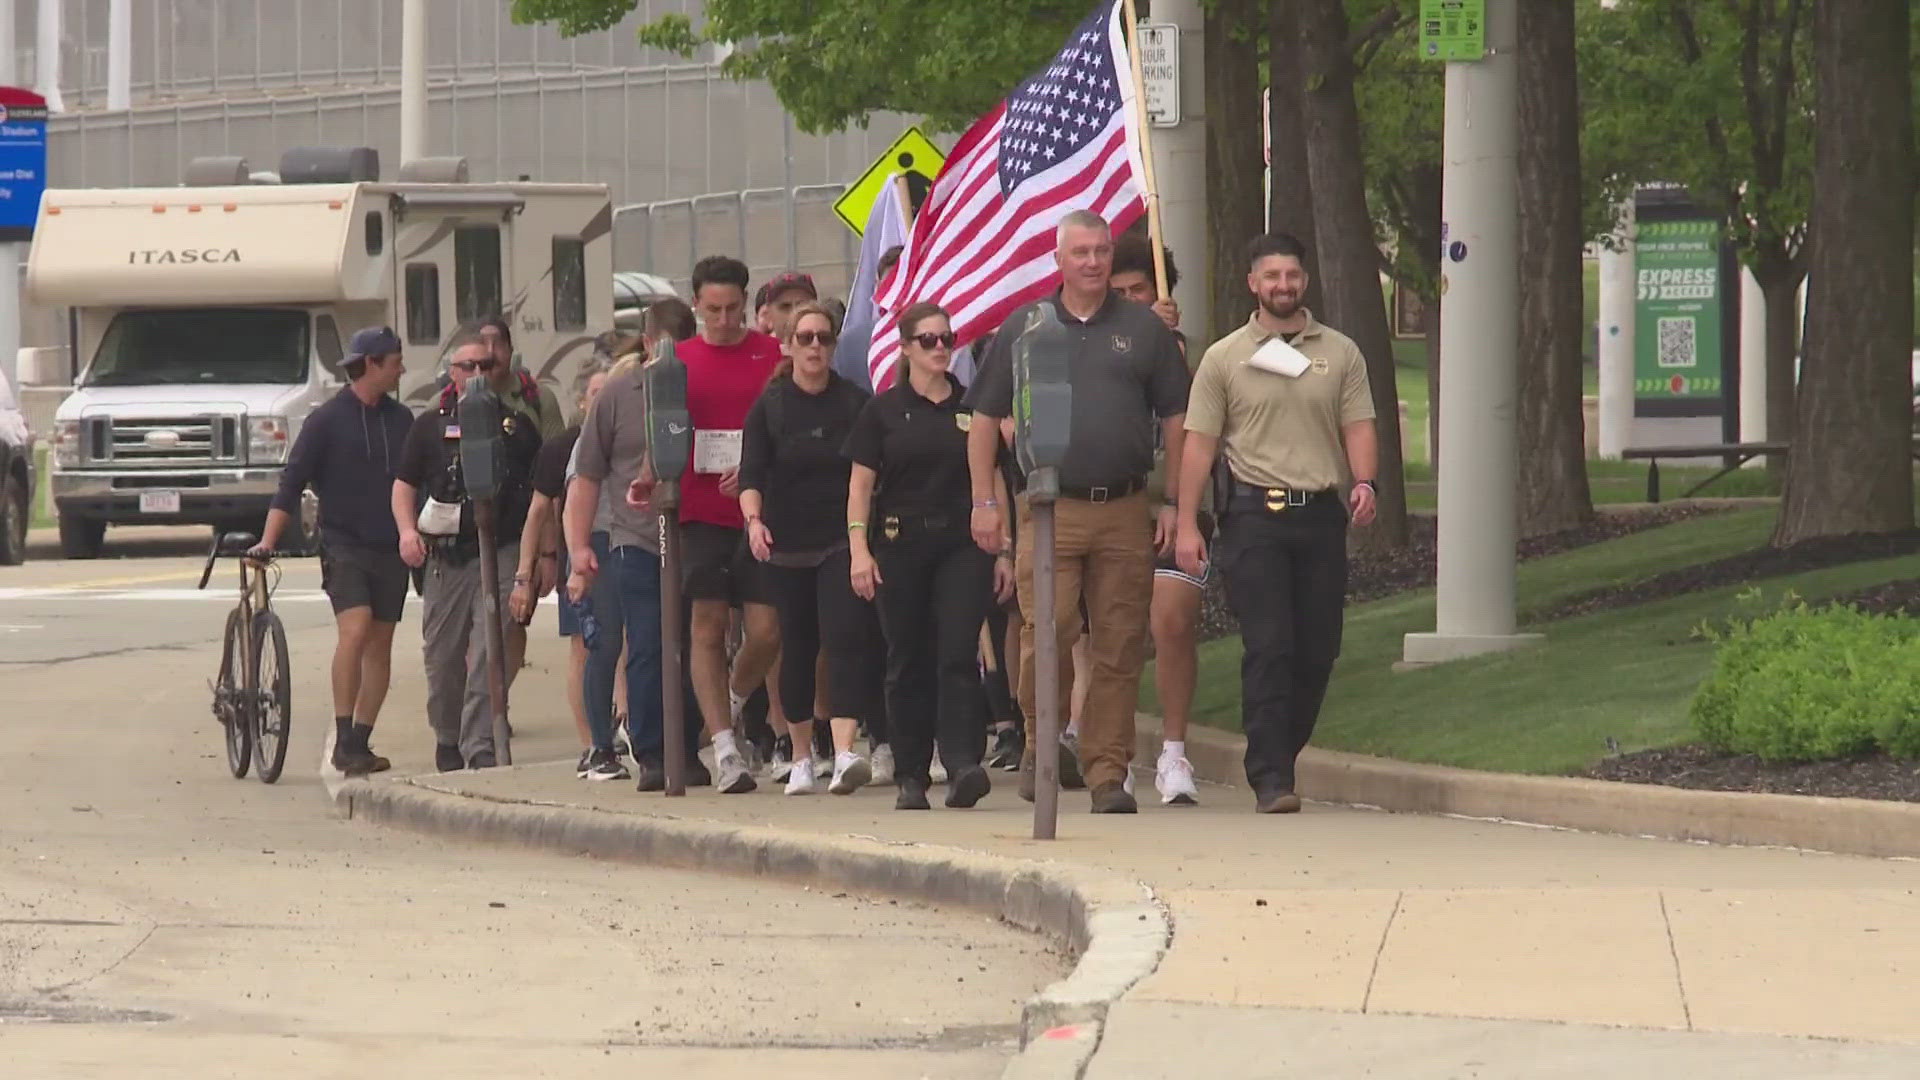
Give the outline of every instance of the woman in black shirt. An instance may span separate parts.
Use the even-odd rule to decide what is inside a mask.
[[[865,392],[829,369],[836,336],[832,315],[816,303],[796,308],[789,324],[788,356],[748,413],[743,432],[739,498],[752,554],[765,565],[763,578],[779,618],[782,650],[777,690],[788,718],[815,717],[816,666],[823,641],[826,654],[826,711],[831,715],[834,761],[830,791],[847,795],[872,780],[871,764],[852,750],[860,719],[873,724],[880,691],[879,643],[871,632],[872,610],[852,591],[845,497],[851,467],[840,450],[869,397]],[[814,791],[813,719],[789,722],[794,756],[785,791],[790,796]]]
[[[977,658],[981,627],[996,592],[1003,598],[1012,591],[1011,562],[985,554],[969,537],[971,494],[965,446],[973,415],[962,403],[966,390],[948,371],[955,340],[946,311],[934,304],[916,304],[901,315],[903,369],[890,389],[874,397],[862,412],[846,445],[853,464],[847,503],[853,589],[864,597],[876,597],[887,644],[887,696],[899,789],[897,809],[927,809],[930,765],[936,731],[941,759],[950,778],[946,806],[972,807],[992,789],[982,764],[985,736]]]

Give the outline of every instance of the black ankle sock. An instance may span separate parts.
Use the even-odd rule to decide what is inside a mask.
[[[351,716],[337,716],[335,720],[336,730],[336,745],[343,747],[350,747],[353,722]]]
[[[351,729],[352,744],[355,749],[362,750],[368,750],[372,730],[372,725],[353,723]]]

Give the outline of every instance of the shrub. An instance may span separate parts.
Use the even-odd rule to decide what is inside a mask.
[[[1920,757],[1920,632],[1905,616],[1869,615],[1839,604],[1816,609],[1797,602],[1762,617],[1730,621],[1725,629],[1708,633],[1719,642],[1714,669],[1691,703],[1691,716],[1697,733],[1708,745],[1725,752],[1750,753],[1772,763],[1848,758],[1880,750],[1899,757]]]

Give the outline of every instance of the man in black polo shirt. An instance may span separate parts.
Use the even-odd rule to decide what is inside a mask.
[[[1062,665],[1060,715],[1067,715],[1073,679],[1066,659],[1081,631],[1080,606],[1084,595],[1090,632],[1091,680],[1079,740],[1079,759],[1096,813],[1132,813],[1138,808],[1123,786],[1134,749],[1134,712],[1144,655],[1155,558],[1172,550],[1176,526],[1172,509],[1150,510],[1145,486],[1154,464],[1153,422],[1159,421],[1168,470],[1177,475],[1190,377],[1175,338],[1156,313],[1110,291],[1114,239],[1106,222],[1088,211],[1073,211],[1058,226],[1056,257],[1062,276],[1062,288],[1047,300],[1076,342],[1070,370],[1074,409],[1068,450],[1060,475],[1061,496],[1056,509],[1055,634]],[[973,424],[969,437],[973,537],[985,549],[998,552],[1005,516],[993,493],[999,424]],[[1013,348],[1032,306],[1016,310],[1002,326],[968,402],[978,414],[998,420],[1013,414]],[[1016,562],[1021,610],[1034,611],[1032,516],[1021,514]],[[1033,627],[1030,622],[1022,630],[1019,698],[1031,726],[1036,716]],[[1030,731],[1022,770],[1021,795],[1033,797],[1033,739]]]

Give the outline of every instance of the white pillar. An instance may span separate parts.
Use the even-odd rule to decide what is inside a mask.
[[[16,242],[0,242],[0,372],[15,392],[19,393],[18,360],[20,336],[20,245]],[[13,86],[17,77],[15,30],[16,8],[15,0],[0,0],[0,85]]]
[[[61,13],[61,0],[39,0],[36,23],[36,91],[45,98],[50,114],[64,111],[59,88],[60,73]]]
[[[427,156],[426,29],[426,0],[403,0],[401,59],[401,123],[400,152],[401,164]]]
[[[110,0],[107,61],[108,69],[107,108],[114,111],[125,111],[131,108],[131,0]]]
[[[1630,199],[1622,204],[1616,238],[1619,250],[1604,247],[1599,257],[1598,336],[1598,447],[1601,458],[1618,460],[1631,443],[1634,412],[1634,356],[1636,281],[1633,244],[1634,210]]]
[[[1153,127],[1150,137],[1160,204],[1163,242],[1181,271],[1181,282],[1173,291],[1181,312],[1181,328],[1194,340],[1204,340],[1210,333],[1210,297],[1208,286],[1207,182],[1203,4],[1198,0],[1156,0],[1151,21],[1179,27],[1180,123],[1175,127]]]
[[[1743,442],[1764,441],[1767,437],[1767,377],[1766,300],[1757,279],[1749,268],[1742,265],[1740,270],[1739,341],[1739,440]],[[1756,459],[1748,464],[1764,467],[1765,459]]]
[[[1437,632],[1408,634],[1403,645],[1407,664],[1429,664],[1519,647],[1539,640],[1539,635],[1516,635],[1515,586],[1517,530],[1515,436],[1518,373],[1517,66],[1517,0],[1487,0],[1485,55],[1480,61],[1447,63],[1443,156],[1443,220],[1446,234],[1443,264],[1442,355],[1448,359],[1440,386],[1441,454],[1438,466]]]

